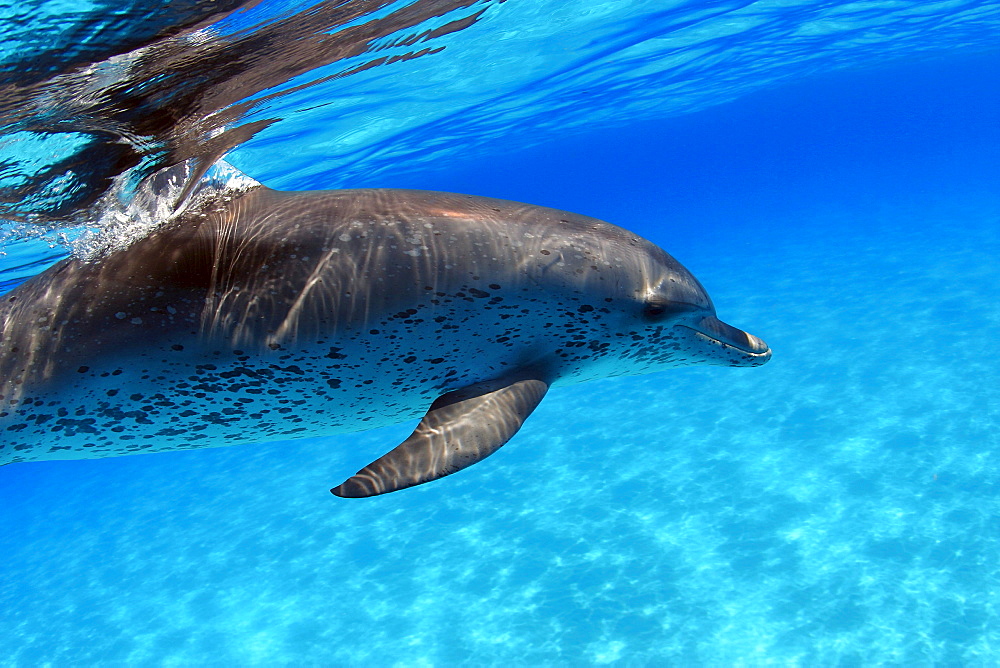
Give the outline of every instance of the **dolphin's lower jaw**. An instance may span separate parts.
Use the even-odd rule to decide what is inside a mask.
[[[698,339],[720,347],[722,353],[715,363],[733,366],[761,366],[770,360],[772,353],[768,345],[758,337],[728,325],[714,316],[706,316],[697,322],[690,324],[676,325],[677,328],[688,330]]]

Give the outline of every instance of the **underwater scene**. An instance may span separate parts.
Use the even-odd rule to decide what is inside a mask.
[[[29,1],[0,4],[0,417],[0,666],[397,665],[991,666],[1000,663],[1000,14],[1000,1],[976,0],[315,0]],[[117,266],[135,279],[114,288],[155,304],[140,316],[93,299]],[[321,245],[322,259],[278,266],[258,252],[294,238]],[[316,335],[325,321],[317,302],[366,324],[346,344]],[[374,230],[394,215],[413,225],[392,235],[340,233],[346,210]],[[408,460],[376,466],[385,453],[419,440],[446,463]],[[372,313],[427,289],[437,321],[410,312]],[[162,266],[162,290],[202,290],[162,307],[141,282]],[[203,328],[183,345],[167,337],[185,303]],[[445,292],[444,279],[474,266],[501,276]],[[378,191],[373,195],[274,193],[369,188],[454,192],[463,197]],[[219,257],[247,269],[241,285],[217,281]],[[479,400],[489,409],[440,424],[431,420]],[[355,495],[359,470],[376,482]],[[524,237],[482,248],[516,228]],[[209,244],[198,234],[221,220]]]

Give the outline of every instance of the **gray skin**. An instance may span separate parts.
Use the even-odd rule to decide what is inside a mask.
[[[440,478],[488,456],[511,438],[551,386],[693,364],[756,366],[767,362],[772,352],[762,340],[720,322],[704,288],[684,267],[654,244],[603,221],[557,210],[473,196],[404,190],[281,192],[259,187],[226,199],[216,199],[164,225],[131,246],[97,261],[65,260],[0,299],[0,464],[35,460],[92,458],[308,437],[363,430],[425,416],[407,441],[332,491],[339,496],[370,496]]]

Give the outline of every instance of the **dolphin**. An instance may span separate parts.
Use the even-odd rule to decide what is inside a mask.
[[[705,289],[681,264],[653,243],[610,223],[564,211],[478,196],[395,189],[282,192],[258,186],[190,209],[128,247],[92,261],[66,259],[0,298],[0,464],[37,460],[92,458],[308,437],[364,430],[423,416],[415,431],[400,445],[330,491],[341,497],[367,497],[406,488],[451,474],[489,456],[512,438],[552,386],[694,364],[757,366],[769,361],[771,350],[761,339],[721,322]]]

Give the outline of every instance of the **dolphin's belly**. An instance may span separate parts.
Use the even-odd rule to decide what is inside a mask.
[[[409,383],[406,392],[394,392],[390,380],[380,375],[374,360],[370,369],[335,369],[335,358],[325,367],[316,362],[330,355],[343,355],[334,347],[291,356],[281,354],[178,356],[167,365],[136,361],[80,367],[76,377],[25,393],[15,406],[5,406],[0,413],[0,433],[4,434],[3,462],[55,459],[96,458],[179,449],[220,446],[308,437],[369,429],[420,416],[433,399],[434,390]],[[146,351],[147,359],[156,357],[156,349]]]
[[[45,383],[22,388],[19,398],[0,408],[0,463],[37,460],[96,458],[172,450],[293,439],[365,430],[420,417],[439,395],[466,385],[499,377],[543,354],[544,342],[528,334],[538,329],[533,310],[512,306],[506,310],[478,308],[456,310],[415,303],[416,307],[356,323],[337,334],[247,351],[222,342],[206,344],[191,336],[168,337],[90,359],[62,372]]]

